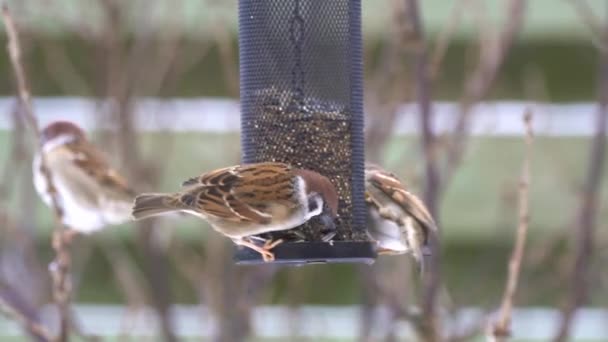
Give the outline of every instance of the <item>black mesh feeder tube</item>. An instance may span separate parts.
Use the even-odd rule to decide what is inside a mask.
[[[300,264],[322,262],[374,262],[375,252],[365,230],[366,214],[364,195],[364,161],[361,8],[360,0],[239,0],[239,26],[241,123],[243,163],[275,161],[287,163],[296,167],[316,171],[330,179],[338,191],[340,199],[335,231],[329,233],[317,217],[302,226],[286,231],[264,234],[263,238],[282,239],[286,241],[273,249],[276,263]],[[239,248],[236,253],[237,262],[243,264],[263,262],[259,254],[247,248]]]

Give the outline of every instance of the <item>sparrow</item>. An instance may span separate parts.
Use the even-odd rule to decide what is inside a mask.
[[[437,226],[433,218],[424,204],[419,198],[407,190],[406,186],[393,174],[376,165],[366,164],[365,171],[365,196],[368,212],[368,234],[377,244],[377,254],[382,255],[392,255],[410,253],[416,259],[420,271],[424,272],[423,255],[430,254],[429,243],[429,235],[437,233]]]
[[[253,164],[238,165],[215,170],[183,182],[181,191],[167,194],[153,193],[142,194],[136,197],[132,213],[134,219],[141,219],[151,216],[174,212],[185,212],[207,220],[215,230],[233,240],[235,244],[250,248],[261,254],[264,261],[274,261],[274,255],[270,250],[282,242],[281,238],[275,241],[269,240],[261,247],[252,242],[251,236],[263,233],[286,230],[299,226],[315,216],[320,215],[321,222],[327,227],[333,228],[338,208],[338,197],[336,189],[328,179],[316,172],[294,168],[288,164],[273,162],[265,162]]]
[[[33,181],[36,191],[47,206],[52,206],[51,197],[46,179],[41,171],[42,155],[56,189],[60,206],[63,210],[62,221],[69,228],[71,233],[81,233],[88,234],[99,230],[109,225],[121,224],[131,219],[130,211],[135,194],[128,186],[126,180],[122,177],[109,165],[104,156],[87,138],[83,130],[73,123],[65,121],[56,121],[45,127],[40,133],[41,145],[40,152],[36,154],[33,160]]]

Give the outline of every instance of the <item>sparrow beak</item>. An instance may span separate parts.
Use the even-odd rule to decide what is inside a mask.
[[[323,213],[320,215],[320,219],[326,230],[335,230],[336,228],[335,223],[333,217],[329,214]]]
[[[319,216],[321,222],[325,228],[321,232],[323,235],[323,241],[328,241],[332,239],[336,234],[336,227],[333,215],[332,216],[331,210],[325,207],[323,211]]]

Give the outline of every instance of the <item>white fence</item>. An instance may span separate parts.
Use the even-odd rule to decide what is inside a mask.
[[[596,103],[570,103],[566,104],[532,103],[514,101],[485,102],[475,106],[472,112],[472,123],[471,130],[473,135],[508,136],[518,136],[523,134],[522,115],[526,108],[533,109],[535,133],[542,136],[590,136],[594,128],[594,115],[598,108]],[[174,131],[227,132],[237,132],[240,128],[239,104],[237,100],[214,98],[183,99],[179,98],[161,100],[153,98],[142,98],[136,102],[135,111],[138,129],[145,131],[169,130]],[[104,123],[103,114],[111,103],[96,101],[85,98],[61,97],[59,98],[36,98],[34,102],[36,112],[41,119],[42,125],[54,120],[63,119],[72,121],[90,129]],[[419,129],[417,106],[413,104],[404,104],[399,109],[398,118],[394,126],[394,134],[416,134]],[[433,124],[440,133],[450,130],[458,113],[458,104],[445,102],[436,102],[433,107],[436,114]],[[11,129],[10,113],[16,104],[14,98],[0,98],[0,129]]]
[[[261,338],[285,338],[297,336],[312,338],[356,339],[359,333],[360,319],[360,308],[356,306],[304,306],[297,310],[278,306],[262,306],[254,309],[252,326],[254,335]],[[145,337],[156,335],[158,326],[157,317],[149,307],[135,312],[129,312],[124,306],[76,305],[75,311],[86,333],[107,337],[125,335]],[[558,311],[546,308],[520,308],[513,311],[513,338],[549,341],[558,327],[560,315]],[[204,306],[173,306],[172,315],[177,334],[181,337],[207,337],[212,335],[216,326],[214,318]],[[574,324],[573,339],[579,339],[603,341],[608,340],[608,310],[586,308],[580,310]],[[465,328],[483,316],[479,309],[461,309],[452,322],[452,328]],[[21,336],[23,331],[13,322],[0,317],[0,337]],[[389,316],[387,310],[379,309],[377,322],[373,325],[372,333],[379,338],[389,323]],[[412,338],[412,331],[406,322],[397,325],[397,335],[402,338]],[[53,311],[50,307],[43,310],[43,322],[53,324]]]

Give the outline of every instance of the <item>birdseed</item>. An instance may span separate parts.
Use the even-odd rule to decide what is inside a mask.
[[[350,114],[345,106],[308,97],[299,98],[289,91],[279,91],[273,87],[256,92],[255,100],[255,119],[245,122],[248,142],[253,148],[253,156],[249,156],[249,160],[260,162],[264,161],[283,162],[298,168],[313,170],[329,178],[337,190],[339,197],[339,207],[334,240],[362,241],[367,239],[364,233],[352,230],[351,173],[351,135]],[[316,217],[307,223],[289,231],[264,234],[264,238],[281,238],[291,241],[325,241],[329,233]]]

